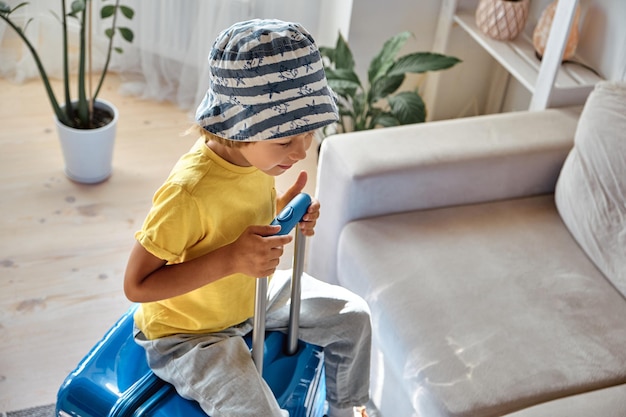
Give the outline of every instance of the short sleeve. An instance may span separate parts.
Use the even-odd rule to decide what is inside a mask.
[[[178,263],[183,261],[185,250],[197,243],[202,237],[204,229],[201,224],[202,220],[195,199],[184,188],[177,184],[166,183],[154,194],[153,205],[146,218],[141,229],[134,235],[138,242],[153,255],[170,263]]]

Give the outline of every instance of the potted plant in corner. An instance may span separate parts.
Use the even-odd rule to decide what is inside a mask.
[[[65,0],[61,0],[61,16],[57,16],[61,25],[63,69],[63,104],[59,101],[51,85],[49,76],[34,45],[25,34],[31,18],[21,27],[13,18],[16,11],[29,3],[21,3],[12,8],[3,1],[0,1],[0,17],[22,40],[32,55],[43,83],[54,114],[65,163],[65,173],[70,179],[82,183],[97,183],[105,180],[111,175],[113,149],[118,113],[114,105],[102,99],[98,99],[98,95],[105,79],[113,50],[121,53],[121,49],[113,46],[114,35],[119,32],[123,39],[129,42],[133,41],[133,32],[128,28],[118,26],[119,12],[128,19],[133,19],[134,11],[130,8],[120,4],[120,0],[116,0],[112,5],[105,4],[100,11],[100,18],[110,20],[112,25],[104,31],[108,41],[105,62],[98,78],[95,90],[92,90],[92,5],[92,0],[73,0],[68,12]],[[75,19],[78,23],[78,52],[77,67],[74,71],[70,70],[68,19]],[[70,84],[75,77],[77,81],[77,99],[71,99]]]
[[[320,52],[324,59],[325,70],[329,85],[338,96],[340,119],[337,124],[337,132],[346,132],[424,122],[426,117],[426,108],[418,90],[397,92],[403,83],[407,73],[421,73],[449,68],[460,62],[459,58],[428,52],[417,52],[399,57],[396,56],[411,35],[409,32],[401,32],[385,42],[380,52],[373,58],[368,69],[368,85],[362,83],[354,70],[355,64],[352,52],[340,33],[335,48],[321,47]]]

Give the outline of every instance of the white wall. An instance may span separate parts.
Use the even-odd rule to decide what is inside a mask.
[[[378,51],[386,39],[402,30],[410,30],[417,37],[407,44],[406,51],[431,51],[441,0],[353,0],[352,11],[348,40],[357,64],[357,71],[360,75],[365,73],[370,60]],[[448,53],[463,59],[462,63],[444,73],[438,94],[437,114],[442,118],[460,117],[483,113],[490,81],[498,64],[472,41],[461,29],[455,28],[452,33]],[[598,71],[604,79],[626,80],[626,0],[580,0],[582,15],[578,53],[582,59]],[[509,86],[503,111],[527,109],[530,95],[514,81]],[[551,0],[531,0],[531,13],[526,28],[531,34],[542,11]],[[460,0],[464,7],[473,7],[475,1]],[[416,78],[413,84],[420,85],[428,79]]]
[[[318,29],[315,33],[316,42],[320,45],[331,47],[335,45],[338,33],[341,32],[345,39],[348,35],[350,30],[350,23],[353,4],[353,0],[320,0],[320,16],[324,16],[319,21]]]
[[[358,68],[367,68],[371,59],[381,48],[385,40],[402,31],[407,30],[414,34],[415,38],[407,42],[407,50],[430,50],[436,26],[436,21],[439,11],[439,0],[420,1],[410,0],[354,0],[352,10],[352,16],[349,37],[350,46],[355,54]]]

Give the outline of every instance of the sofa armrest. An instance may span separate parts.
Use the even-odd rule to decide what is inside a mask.
[[[316,232],[309,245],[308,271],[320,279],[336,284],[336,256],[339,236],[345,224],[357,219],[401,212],[513,198],[553,192],[560,169],[572,145],[581,107],[532,112],[526,111],[432,122],[330,136],[323,143],[319,159],[316,194],[322,205],[322,215],[316,224]]]

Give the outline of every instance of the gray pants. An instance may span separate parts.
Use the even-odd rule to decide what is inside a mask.
[[[139,330],[135,329],[135,341],[146,350],[149,365],[156,375],[175,386],[179,394],[184,398],[196,400],[207,414],[213,417],[282,417],[286,415],[279,407],[270,389],[259,375],[252,361],[249,349],[242,338],[252,330],[252,319],[220,332],[199,335],[191,334],[180,334],[149,341]],[[302,299],[299,337],[303,341],[323,347],[324,351],[327,392],[327,400],[336,407],[343,408],[365,404],[369,398],[369,377],[371,332],[369,310],[366,303],[359,297],[344,288],[324,283],[303,273],[302,282]],[[277,271],[270,283],[268,294],[267,330],[286,331],[289,314],[290,288],[290,271]]]

